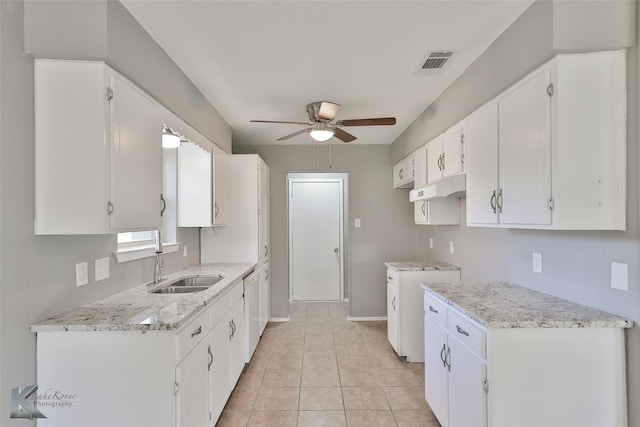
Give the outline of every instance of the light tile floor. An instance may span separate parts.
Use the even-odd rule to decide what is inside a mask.
[[[282,427],[331,426],[406,426],[439,427],[438,423],[424,399],[424,364],[403,362],[397,358],[387,340],[386,322],[348,322],[346,303],[290,303],[290,321],[285,323],[270,323],[264,333],[251,362],[244,371],[216,426],[267,426]]]

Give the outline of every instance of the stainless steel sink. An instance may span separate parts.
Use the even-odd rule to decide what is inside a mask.
[[[173,283],[169,284],[169,286],[182,287],[190,287],[197,286],[208,287],[213,285],[217,283],[224,278],[219,274],[218,276],[204,277],[200,276],[190,277],[185,278]]]
[[[199,292],[205,290],[217,283],[225,277],[221,275],[205,277],[201,276],[196,276],[184,278],[177,281],[168,283],[165,285],[156,289],[149,291],[151,293],[160,294],[188,293]]]
[[[187,293],[199,292],[205,290],[209,288],[208,286],[166,286],[155,290],[150,293],[161,294]]]

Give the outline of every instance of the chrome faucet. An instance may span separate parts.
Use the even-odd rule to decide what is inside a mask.
[[[155,238],[155,262],[154,273],[153,284],[159,283],[162,279],[162,272],[164,268],[164,261],[162,257],[163,250],[162,243],[162,235],[161,230],[157,230]]]

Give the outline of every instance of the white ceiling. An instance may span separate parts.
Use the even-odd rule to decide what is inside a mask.
[[[234,144],[306,144],[312,141],[306,133],[283,142],[275,142],[276,138],[304,129],[298,125],[249,123],[249,119],[309,121],[305,108],[309,102],[327,100],[343,105],[335,119],[347,119],[392,116],[398,118],[395,126],[345,128],[359,139],[351,144],[390,144],[531,4],[533,0],[355,1],[253,1],[121,0],[123,4],[169,55],[232,127]],[[452,50],[457,53],[441,73],[427,76],[418,73],[428,51]]]

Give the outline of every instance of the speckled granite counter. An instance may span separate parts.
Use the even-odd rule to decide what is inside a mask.
[[[447,263],[441,262],[431,262],[420,261],[416,262],[386,262],[385,265],[388,268],[397,271],[457,271],[461,268]]]
[[[136,331],[159,330],[174,330],[179,328],[200,311],[231,289],[231,285],[244,277],[255,268],[255,263],[236,263],[232,264],[205,264],[176,272],[166,276],[159,284],[151,286],[144,284],[92,303],[74,309],[30,326],[32,332],[77,331]],[[154,294],[149,291],[184,277],[197,276],[214,276],[220,274],[225,277],[205,291],[183,294]]]
[[[628,328],[633,326],[633,321],[520,286],[507,283],[473,284],[435,284],[431,283],[427,286],[421,285],[425,292],[430,294],[465,314],[487,328],[577,328],[600,327]]]

